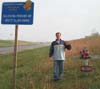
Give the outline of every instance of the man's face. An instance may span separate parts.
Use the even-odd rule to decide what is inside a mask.
[[[56,34],[56,38],[59,39],[61,39],[61,34],[59,33],[60,34]]]

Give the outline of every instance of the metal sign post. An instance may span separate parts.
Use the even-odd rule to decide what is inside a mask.
[[[15,28],[15,42],[14,49],[14,53],[13,66],[13,89],[16,89],[16,74],[17,62],[17,50],[18,38],[18,25],[16,25]]]
[[[16,76],[17,62],[17,50],[18,36],[18,25],[32,25],[33,24],[34,10],[34,4],[31,0],[27,0],[25,4],[25,2],[4,2],[2,6],[2,16],[1,23],[4,24],[15,25],[15,39],[14,52],[13,67],[13,82],[12,89],[16,89]]]

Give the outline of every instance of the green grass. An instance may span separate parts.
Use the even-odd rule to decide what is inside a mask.
[[[14,46],[14,40],[0,40],[0,47],[5,47]],[[19,45],[27,45],[38,44],[34,42],[32,44],[32,42],[20,41],[19,39],[18,44]]]
[[[64,76],[63,80],[58,81],[56,82],[52,81],[52,70],[53,62],[49,61],[48,58],[48,52],[49,48],[47,47],[42,47],[44,48],[40,48],[27,51],[18,53],[17,68],[17,78],[16,76],[17,82],[17,89],[100,89],[100,69],[100,60],[91,60],[90,63],[92,65],[97,69],[90,73],[89,72],[89,76],[85,77],[81,71],[80,73],[80,70],[81,60],[77,59],[78,60],[71,60],[70,58],[65,61],[65,65]],[[13,56],[11,55],[0,55],[0,89],[12,89],[12,72]]]
[[[13,46],[13,43],[15,42],[8,40],[9,41],[5,40],[0,40],[0,47]]]

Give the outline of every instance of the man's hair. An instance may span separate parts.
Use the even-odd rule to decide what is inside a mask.
[[[57,32],[56,35],[58,34],[62,35],[61,34],[60,32]]]

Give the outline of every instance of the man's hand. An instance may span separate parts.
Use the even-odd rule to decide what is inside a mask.
[[[47,59],[51,62],[52,61],[52,57],[50,57]]]
[[[65,48],[68,48],[66,49],[71,50],[71,48],[72,48],[70,43],[67,41],[65,41]]]

